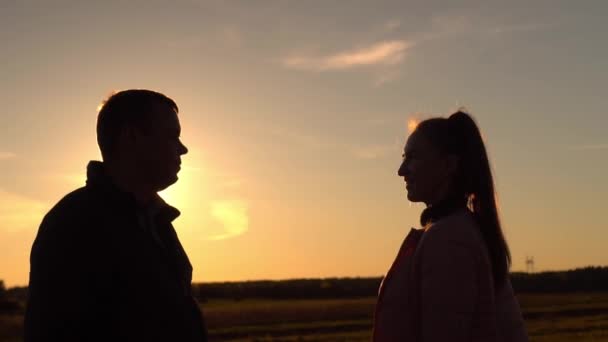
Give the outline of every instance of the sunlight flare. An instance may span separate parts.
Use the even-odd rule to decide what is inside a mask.
[[[221,201],[216,201],[211,204],[211,214],[214,219],[222,224],[225,233],[211,237],[210,240],[220,240],[241,235],[247,231],[249,226],[248,209],[246,203],[241,200],[219,200]]]
[[[408,133],[410,134],[415,130],[419,123],[420,123],[418,119],[414,118],[410,118],[409,120],[408,118],[407,125]]]

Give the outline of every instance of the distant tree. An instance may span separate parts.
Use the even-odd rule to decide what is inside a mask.
[[[584,267],[566,271],[531,273],[523,273],[519,272],[511,274],[511,278],[513,287],[516,292],[544,293],[567,292],[601,292],[608,291],[608,267]]]
[[[3,280],[0,280],[0,299],[4,297],[6,293],[6,288]]]

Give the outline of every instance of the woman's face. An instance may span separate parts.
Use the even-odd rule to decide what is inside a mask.
[[[404,149],[403,160],[397,174],[405,179],[408,200],[412,202],[423,202],[429,205],[436,203],[442,199],[447,195],[451,175],[456,165],[452,162],[453,158],[449,158],[443,154],[435,147],[431,143],[420,131],[414,131],[408,139]]]

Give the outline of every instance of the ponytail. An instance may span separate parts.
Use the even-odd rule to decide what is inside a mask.
[[[495,288],[499,289],[504,283],[507,277],[511,263],[511,256],[508,245],[504,237],[500,223],[493,179],[490,165],[482,136],[477,125],[470,115],[459,110],[447,119],[439,118],[430,119],[421,123],[418,127],[430,140],[436,146],[445,153],[455,155],[460,159],[453,183],[452,196],[462,196],[467,199],[469,208],[478,224],[482,236],[489,252]]]

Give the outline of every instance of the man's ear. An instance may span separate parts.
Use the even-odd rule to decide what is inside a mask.
[[[129,154],[132,150],[136,148],[136,146],[141,139],[136,129],[129,125],[125,125],[120,129],[117,141],[117,148],[125,153]]]
[[[121,128],[119,135],[119,139],[126,143],[132,144],[137,143],[140,139],[141,141],[141,132],[137,129],[135,127],[128,125],[126,125]]]

